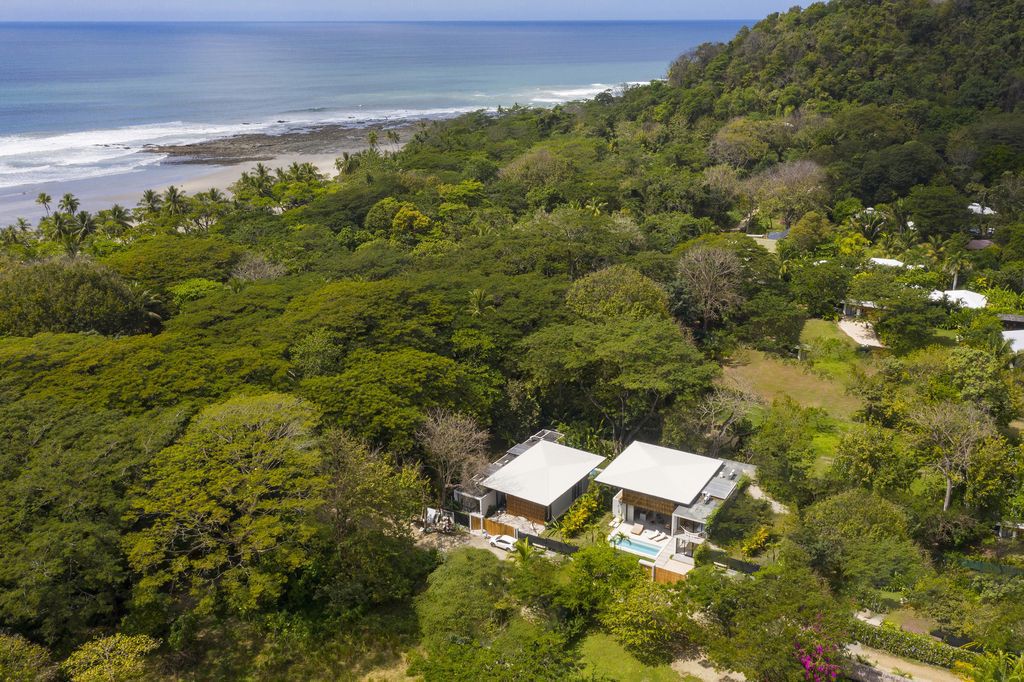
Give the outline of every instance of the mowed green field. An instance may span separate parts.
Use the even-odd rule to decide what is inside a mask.
[[[585,676],[591,675],[598,679],[607,679],[625,682],[699,682],[693,677],[680,675],[667,664],[652,666],[643,663],[627,651],[610,636],[603,633],[595,633],[588,636],[581,644],[581,650]]]

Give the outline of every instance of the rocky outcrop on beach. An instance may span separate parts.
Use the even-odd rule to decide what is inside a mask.
[[[280,133],[251,133],[181,145],[147,145],[142,151],[168,156],[164,163],[227,165],[259,161],[268,161],[287,155],[314,155],[352,153],[366,149],[369,145],[370,134],[376,132],[379,139],[378,146],[385,151],[395,151],[426,122],[416,121],[397,124],[349,125],[331,124],[293,130]],[[389,141],[386,134],[389,130],[399,134],[399,142]]]

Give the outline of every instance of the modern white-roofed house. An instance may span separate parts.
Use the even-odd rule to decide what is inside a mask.
[[[632,443],[597,476],[597,482],[619,489],[613,500],[613,515],[621,521],[620,528],[626,528],[633,534],[659,542],[669,539],[669,555],[678,552],[691,557],[693,550],[706,539],[706,525],[712,514],[735,494],[742,473],[749,473],[753,470],[750,466],[636,441]],[[643,548],[642,537],[629,544]],[[632,532],[642,527],[642,534]]]
[[[562,515],[578,497],[588,490],[591,473],[604,461],[603,457],[554,442],[542,440],[482,481],[481,486],[495,491],[504,498],[504,506],[509,514],[543,524]],[[502,500],[499,496],[499,508]]]
[[[542,431],[524,442],[513,447],[501,458],[487,467],[483,475],[469,485],[456,490],[455,498],[466,510],[484,515],[494,510],[504,510],[509,515],[522,518],[541,526],[565,513],[574,501],[588,490],[592,472],[603,462],[604,457],[558,443],[562,435],[554,431]]]

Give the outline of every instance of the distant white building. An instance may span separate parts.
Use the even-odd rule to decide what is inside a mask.
[[[1014,353],[1018,353],[1024,350],[1024,330],[1013,330],[1002,332],[1002,338],[1010,344],[1010,348]]]
[[[993,209],[976,202],[975,202],[968,205],[968,211],[975,215],[993,216],[998,213]]]
[[[911,269],[922,269],[923,265],[911,265],[897,259],[878,257],[873,257],[868,259],[869,265],[884,267]]]
[[[975,309],[984,309],[987,305],[987,298],[982,294],[968,290],[935,290],[930,293],[929,298],[935,302],[942,302],[944,301],[962,308]]]
[[[877,257],[873,257],[869,259],[869,263],[873,265],[886,267],[903,268],[907,267],[905,263],[896,259]]]

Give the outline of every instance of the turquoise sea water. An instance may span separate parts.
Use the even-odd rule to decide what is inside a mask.
[[[140,173],[158,177],[161,157],[137,152],[142,145],[183,143],[247,132],[284,130],[327,122],[358,122],[445,115],[512,104],[545,105],[592,96],[603,90],[662,77],[675,56],[703,42],[729,40],[744,22],[386,23],[0,24],[0,214],[6,197],[119,175],[128,187],[142,186]]]

